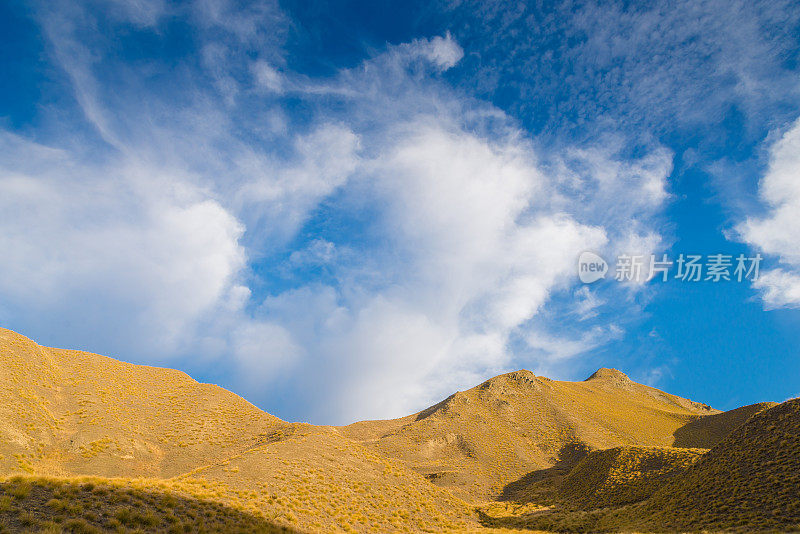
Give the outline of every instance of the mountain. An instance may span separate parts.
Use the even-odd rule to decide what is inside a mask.
[[[0,329],[0,531],[92,532],[136,530],[148,532],[491,532],[495,527],[571,531],[635,529],[641,530],[758,527],[784,528],[797,518],[799,402],[759,404],[725,412],[633,382],[619,370],[600,369],[584,382],[553,381],[524,370],[497,376],[413,415],[394,420],[361,422],[339,427],[284,422],[218,386],[199,383],[179,371],[125,363],[96,354],[43,347],[12,331]]]
[[[604,450],[593,451],[582,460],[565,476],[558,489],[559,498],[565,506],[578,509],[593,509],[618,506],[641,501],[649,497],[674,477],[681,475],[691,465],[698,461],[706,451],[701,449],[658,447],[622,446]]]
[[[601,369],[583,382],[554,381],[523,370],[495,377],[469,390],[455,394],[438,404],[411,416],[390,421],[370,421],[357,423],[341,429],[347,436],[382,454],[401,460],[437,484],[450,489],[465,498],[477,501],[495,498],[502,493],[505,486],[533,471],[549,468],[559,464],[572,465],[588,451],[627,445],[673,446],[679,433],[683,447],[695,447],[692,431],[679,432],[688,424],[719,412],[703,404],[684,399],[632,381],[622,372],[610,369]],[[705,444],[711,439],[707,433],[698,433],[697,443]]]
[[[170,477],[207,464],[223,460],[256,445],[287,426],[283,421],[260,410],[240,397],[215,385],[198,383],[180,371],[131,364],[94,354],[77,351],[45,348],[12,331],[0,329],[0,467],[5,472],[23,472],[52,475],[82,474],[115,477]]]
[[[650,529],[654,525],[677,530],[800,531],[800,399],[794,399],[757,413],[704,455],[681,476],[660,488],[643,506],[631,513],[635,521]]]
[[[29,475],[30,481],[8,480],[0,492],[8,495],[21,484],[35,489],[24,501],[35,507],[56,488],[68,488],[67,496],[87,484],[105,487],[113,495],[128,491],[117,489],[121,480],[136,483],[135,490],[145,495],[169,493],[208,512],[208,502],[222,503],[231,514],[230,529],[239,523],[263,530],[290,528],[315,531],[360,530],[418,530],[436,525],[460,528],[477,525],[472,509],[464,502],[432,484],[400,462],[379,455],[346,438],[337,428],[284,422],[218,386],[198,383],[180,371],[125,363],[96,354],[43,347],[10,330],[0,329],[0,475]],[[71,498],[68,502],[92,516],[102,516]],[[153,517],[167,517],[154,508]]]
[[[554,491],[533,493],[540,500],[512,509],[487,508],[482,515],[486,526],[576,532],[800,532],[800,399],[794,399],[757,412],[707,452],[697,449],[624,447],[591,453],[557,484]],[[730,419],[736,419],[740,413],[730,414]]]

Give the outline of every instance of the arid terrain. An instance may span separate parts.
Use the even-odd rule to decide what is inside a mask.
[[[361,422],[339,428],[284,422],[220,387],[198,383],[180,371],[135,365],[84,352],[46,348],[10,330],[0,329],[0,532],[590,532],[800,531],[800,399],[748,406],[725,412],[636,383],[620,371],[602,368],[582,383],[554,381],[523,370],[498,376],[420,412],[395,420]]]

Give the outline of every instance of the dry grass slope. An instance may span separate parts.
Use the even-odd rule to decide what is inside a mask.
[[[240,397],[217,386],[198,383],[180,371],[129,364],[95,354],[42,347],[27,338],[5,329],[0,330],[0,472],[65,476],[82,474],[115,477],[170,477],[239,453],[268,439],[270,434],[288,425],[257,408]]]
[[[11,532],[73,533],[88,534],[104,532],[151,532],[175,534],[184,533],[261,533],[266,534],[292,532],[291,529],[273,524],[260,515],[239,510],[202,497],[180,488],[140,481],[129,481],[94,478],[56,479],[33,477],[14,477],[0,482],[0,533]]]
[[[675,476],[682,474],[691,465],[697,461],[706,450],[662,447],[617,447],[610,449],[592,452],[572,469],[559,487],[559,496],[566,507],[581,509],[592,509],[617,506],[641,501],[649,497]]]
[[[535,470],[549,468],[561,462],[577,448],[602,449],[623,445],[672,446],[676,431],[697,418],[717,412],[707,406],[674,396],[631,381],[622,372],[603,368],[587,380],[582,382],[560,382],[536,376],[529,371],[519,371],[496,377],[470,390],[459,392],[433,407],[408,417],[391,421],[360,422],[341,429],[345,434],[382,454],[399,459],[437,484],[450,489],[466,499],[477,501],[497,498],[508,484]]]
[[[674,447],[701,448],[709,449],[717,444],[732,431],[743,424],[754,415],[778,404],[773,402],[763,402],[696,419],[676,431]]]
[[[755,415],[705,455],[682,476],[677,478],[657,492],[644,507],[632,515],[644,527],[683,530],[795,531],[800,530],[800,399],[793,399]]]
[[[46,348],[5,329],[0,332],[0,376],[0,475],[55,476],[67,481],[83,475],[121,477],[145,491],[156,485],[166,492],[182,492],[283,527],[299,527],[308,532],[410,531],[478,528],[473,508],[397,461],[390,459],[346,438],[336,428],[287,423],[259,410],[236,395],[215,386],[200,384],[178,371],[128,364],[94,354]],[[33,514],[41,519],[46,508],[32,507]],[[142,476],[147,483],[133,481]]]
[[[566,532],[800,532],[800,399],[795,399],[758,413],[694,462],[684,459],[689,465],[684,471],[674,473],[647,499],[637,504],[587,510],[574,510],[567,506],[552,506],[529,507],[518,513],[497,514],[484,516],[483,524],[490,526],[536,529]],[[602,496],[606,479],[587,472],[589,479],[579,483],[581,472],[575,472],[576,483],[571,496],[574,500],[577,492],[584,491]],[[622,504],[626,499],[602,497],[599,502],[590,502],[586,503],[592,508],[605,500],[609,505]],[[616,457],[615,453],[606,451],[597,456],[607,461]],[[620,488],[625,496],[628,475],[623,472]],[[638,486],[640,482],[634,480],[633,485]]]
[[[0,476],[22,475],[0,481],[0,524],[5,530],[59,532],[277,532],[283,529],[310,532],[486,532],[514,528],[564,531],[675,530],[787,530],[800,525],[800,399],[774,407],[764,403],[720,414],[709,407],[635,383],[618,370],[602,369],[584,382],[557,382],[522,371],[498,376],[416,414],[396,420],[363,422],[340,428],[283,422],[218,386],[198,383],[179,371],[129,364],[93,354],[42,347],[22,336],[0,328]],[[715,446],[706,454],[673,446]],[[483,511],[481,523],[475,508],[480,503]],[[504,502],[483,503],[499,496]]]
[[[306,532],[409,532],[453,530],[458,531],[478,526],[473,508],[447,491],[434,485],[396,460],[390,459],[347,439],[335,429],[309,427],[282,441],[254,448],[221,464],[199,469],[185,477],[195,481],[208,481],[218,486],[227,487],[232,490],[221,496],[225,501],[264,512],[267,517],[284,524],[292,525]]]

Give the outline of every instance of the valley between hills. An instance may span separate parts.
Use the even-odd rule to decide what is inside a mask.
[[[0,532],[482,532],[800,532],[800,399],[751,405],[724,412],[632,381],[620,371],[602,368],[583,382],[554,381],[523,370],[497,376],[417,413],[399,419],[361,422],[341,427],[284,422],[221,387],[199,383],[180,371],[130,364],[95,354],[44,347],[8,329],[0,332]]]

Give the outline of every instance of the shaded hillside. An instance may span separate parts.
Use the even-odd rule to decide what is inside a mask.
[[[673,478],[684,473],[687,468],[698,460],[706,449],[697,449],[658,447],[617,447],[610,449],[592,452],[577,464],[564,479],[559,488],[558,495],[565,506],[582,509],[591,509],[624,505],[641,501],[649,497]]]
[[[482,521],[485,526],[572,532],[793,532],[800,531],[800,399],[795,399],[758,413],[694,462],[689,457],[673,457],[666,465],[669,476],[660,480],[657,488],[652,484],[642,485],[642,478],[635,475],[636,467],[625,467],[623,461],[619,475],[613,477],[603,476],[606,465],[618,464],[619,452],[615,450],[596,453],[577,466],[565,480],[562,493],[568,500],[565,505],[549,504],[501,510],[487,508]],[[653,494],[636,505],[616,506],[647,493]],[[576,510],[578,504],[597,509]],[[683,470],[680,464],[691,464]],[[607,504],[609,508],[595,508]]]
[[[580,448],[591,450],[627,445],[654,446],[672,446],[676,431],[701,416],[718,413],[709,407],[634,382],[617,370],[602,369],[584,382],[560,382],[537,376],[527,370],[497,376],[470,390],[459,392],[433,407],[403,419],[357,423],[341,429],[345,434],[378,452],[400,459],[439,485],[450,488],[464,496],[476,499],[495,498],[505,485],[535,470],[548,468],[563,460],[564,453]]]
[[[716,529],[752,531],[757,530],[800,530],[800,399],[793,399],[755,415],[706,454],[682,476],[677,478],[653,495],[646,505],[634,513],[633,517],[649,528],[671,528],[684,530]]]
[[[677,447],[657,447],[623,446],[589,452],[585,446],[577,444],[572,449],[564,448],[560,460],[552,467],[533,471],[506,486],[499,499],[519,503],[560,503],[567,507],[589,509],[640,501],[648,497],[671,477],[680,473],[699,458],[708,448],[689,448],[690,445],[705,445],[709,448],[718,443],[752,416],[778,404],[766,402],[748,406],[721,413],[697,417],[675,431]]]
[[[293,530],[273,524],[258,514],[244,512],[182,490],[165,488],[139,481],[134,483],[96,478],[54,479],[31,477],[16,477],[0,483],[0,532],[70,532],[81,533],[138,531],[171,533],[194,532],[259,533],[266,534],[289,533]]]
[[[260,410],[240,397],[217,386],[198,383],[180,371],[129,364],[91,353],[41,347],[29,339],[5,329],[0,329],[0,447],[0,471],[7,473],[33,473],[50,475],[85,474],[104,476],[172,476],[240,452],[268,438],[269,434],[287,426],[282,421]]]
[[[684,426],[676,430],[674,447],[710,448],[717,444],[732,431],[742,425],[752,416],[776,405],[774,402],[764,402],[738,408],[720,413],[714,414],[691,421]]]
[[[608,508],[639,502],[649,497],[673,478],[684,473],[707,450],[664,447],[639,447],[626,446],[589,452],[570,469],[559,464],[551,468],[533,472],[510,484],[504,490],[504,502],[491,503],[480,508],[483,526],[580,532],[600,530]]]

